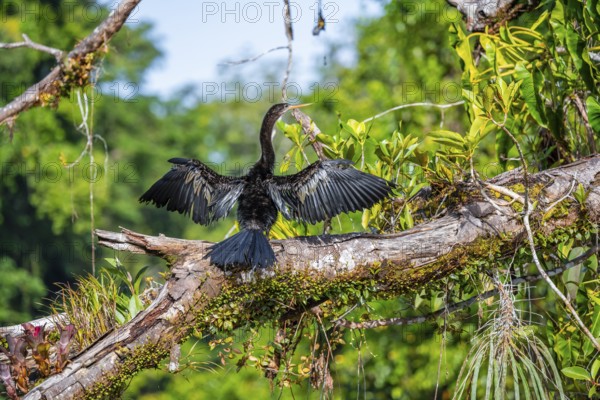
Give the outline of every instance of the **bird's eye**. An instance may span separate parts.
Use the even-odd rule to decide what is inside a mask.
[[[477,12],[478,16],[481,18],[486,18],[487,16],[487,15],[484,9],[479,9]]]

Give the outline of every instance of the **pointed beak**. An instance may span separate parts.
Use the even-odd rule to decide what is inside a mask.
[[[295,109],[304,107],[309,106],[315,103],[305,103],[303,104],[293,105],[289,106],[289,109]]]

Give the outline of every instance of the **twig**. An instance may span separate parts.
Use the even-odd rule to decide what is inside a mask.
[[[590,153],[595,154],[597,151],[595,140],[595,136],[594,131],[591,126],[589,122],[588,114],[584,105],[580,97],[575,93],[572,98],[581,117],[583,121],[586,131],[588,140],[588,144],[590,147]]]
[[[21,34],[24,40],[23,42],[9,43],[0,43],[0,49],[9,49],[22,48],[24,47],[33,49],[50,54],[54,56],[58,62],[60,62],[65,53],[61,50],[40,44],[34,42],[25,34]]]
[[[285,30],[288,43],[287,47],[288,51],[288,58],[287,65],[283,81],[282,82],[282,99],[287,102],[287,85],[291,71],[292,67],[293,55],[293,48],[292,44],[293,40],[293,32],[291,14],[291,10],[289,0],[284,0],[284,18]]]
[[[484,186],[489,189],[493,190],[501,194],[505,195],[522,204],[525,204],[525,200],[524,200],[523,196],[522,196],[507,188],[502,186],[496,185],[487,182],[483,182]]]
[[[448,315],[447,312],[444,316],[444,327],[441,340],[440,347],[440,353],[438,363],[436,383],[435,389],[434,400],[438,399],[439,384],[440,382],[442,363],[445,348],[446,347]],[[448,280],[446,280],[445,291],[445,300],[446,300],[444,304],[445,308],[448,303],[449,292],[448,285]]]
[[[489,204],[491,204],[497,212],[506,216],[511,215],[507,211],[502,208],[503,206],[507,206],[511,203],[501,205],[492,199],[490,197],[487,193],[484,188],[485,183],[480,180],[478,175],[474,168],[473,157],[470,157],[470,173],[473,180],[478,187],[481,194]]]
[[[571,186],[567,192],[567,193],[544,209],[544,213],[548,212],[557,205],[570,196],[574,189],[577,182],[577,171],[576,171],[572,181]]]
[[[66,63],[70,60],[76,61],[88,55],[97,51],[107,44],[110,39],[120,30],[131,13],[141,0],[122,0],[109,15],[94,31],[75,46],[73,50],[68,53]],[[0,125],[6,123],[19,114],[35,106],[42,104],[42,95],[48,95],[55,96],[59,94],[59,85],[54,84],[62,79],[62,64],[53,68],[51,72],[40,81],[30,87],[4,107],[0,108]]]
[[[105,169],[107,165],[108,150],[106,141],[101,137],[93,133],[93,123],[94,101],[92,97],[91,102],[91,111],[92,115],[90,117],[90,109],[89,105],[90,101],[84,91],[82,100],[81,89],[76,92],[78,106],[82,120],[82,122],[77,128],[87,139],[84,149],[75,161],[67,165],[66,168],[70,169],[78,165],[85,155],[88,155],[90,159],[90,167],[93,171],[93,175],[89,177],[89,193],[90,215],[90,234],[91,254],[92,274],[95,275],[95,246],[94,242],[95,236],[94,197],[94,184],[97,179],[97,173],[93,149],[94,140],[97,139],[103,142],[105,151]]]
[[[493,289],[486,292],[471,297],[465,300],[451,304],[439,310],[425,315],[413,317],[401,317],[368,321],[358,323],[338,318],[331,323],[350,329],[371,329],[384,326],[392,326],[409,325],[426,322],[455,312],[469,307],[474,303],[496,296],[499,292],[498,289]],[[600,250],[600,246],[594,245],[583,254],[559,267],[549,271],[545,272],[547,276],[554,276],[563,272],[580,264],[591,256],[595,254]],[[544,275],[540,273],[541,274],[529,275],[512,279],[511,284],[514,286],[523,283],[529,283],[547,279]]]
[[[288,49],[288,46],[279,46],[270,49],[256,56],[249,58],[244,59],[237,61],[227,61],[219,64],[220,66],[237,65],[253,62],[266,55],[272,52],[280,50]]]
[[[366,119],[361,122],[365,123],[374,120],[383,116],[391,112],[402,109],[414,107],[432,107],[442,109],[442,110],[464,104],[464,100],[463,100],[452,103],[446,104],[438,104],[426,102],[422,102],[400,105],[392,108],[382,112],[372,117]]]

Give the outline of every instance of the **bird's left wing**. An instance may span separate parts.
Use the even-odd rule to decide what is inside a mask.
[[[173,158],[168,161],[173,164],[172,168],[140,197],[139,202],[152,203],[159,207],[166,206],[168,211],[176,211],[191,216],[194,222],[206,225],[227,215],[243,190],[244,183],[243,179],[220,175],[201,162],[195,159]]]
[[[269,194],[279,211],[288,219],[299,219],[311,223],[315,223],[337,215],[343,212],[350,212],[368,208],[387,197],[391,194],[394,184],[374,175],[362,172],[354,168],[350,160],[329,160],[315,162],[303,170],[293,175],[287,176],[275,176],[269,186]]]

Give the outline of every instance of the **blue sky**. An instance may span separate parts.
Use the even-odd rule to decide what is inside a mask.
[[[166,1],[144,0],[131,18],[130,25],[140,21],[151,21],[155,24],[154,37],[165,55],[164,59],[151,70],[144,85],[144,92],[170,96],[184,85],[193,84],[208,93],[210,88],[219,87],[235,75],[246,82],[251,82],[253,77],[266,72],[274,72],[277,80],[281,81],[284,72],[278,68],[287,61],[287,50],[279,50],[266,55],[253,63],[227,67],[219,66],[222,62],[239,60],[260,54],[269,49],[287,44],[283,24],[283,2],[279,0],[239,1],[210,1],[194,2],[179,0]],[[323,14],[326,20],[326,30],[318,36],[312,35],[318,2],[314,0],[291,1],[294,32],[294,62],[290,81],[306,90],[316,83],[316,67],[323,66],[327,55],[328,42],[353,43],[352,27],[355,19],[361,16],[373,16],[381,13],[380,3],[373,0],[349,2],[323,0]],[[352,62],[352,54],[346,54],[346,61]]]

